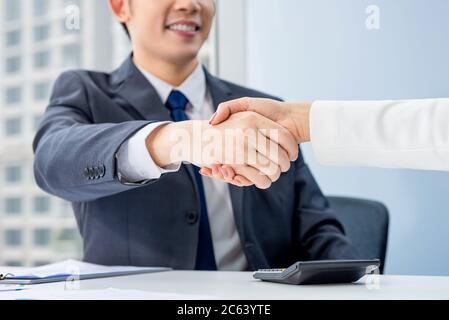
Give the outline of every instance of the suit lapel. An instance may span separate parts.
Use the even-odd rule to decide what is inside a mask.
[[[214,109],[216,110],[219,104],[233,99],[233,93],[231,89],[226,84],[226,83],[210,74],[207,69],[204,68],[204,70],[206,77],[207,86],[210,91],[212,97],[213,105]]]
[[[214,109],[216,110],[219,104],[223,102],[231,100],[236,98],[233,93],[231,89],[226,85],[226,83],[217,78],[213,76],[205,69],[205,71],[207,84],[211,94]],[[243,188],[236,187],[232,185],[229,185],[229,189],[236,223],[237,229],[238,229],[243,247],[245,242],[244,235],[244,199],[245,193]]]
[[[137,111],[141,118],[146,120],[165,121],[171,121],[170,113],[164,105],[155,89],[151,84],[137,68],[132,61],[132,55],[125,60],[125,61],[120,68],[115,71],[112,75],[112,83],[115,88],[115,93],[118,97],[126,101],[130,107]]]

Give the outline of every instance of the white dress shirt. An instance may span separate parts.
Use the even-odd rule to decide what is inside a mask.
[[[227,184],[208,178],[203,177],[203,181],[216,262],[218,270],[227,271],[243,271],[247,269],[248,264],[242,249],[239,235],[236,228],[231,199]],[[167,168],[161,168],[156,165],[146,148],[145,140],[152,131],[166,122],[158,122],[150,124],[139,131],[122,145],[117,155],[119,173],[129,182],[137,182],[152,179],[159,179],[163,173],[179,171],[180,164]],[[178,87],[174,87],[142,69],[138,68],[156,90],[162,101],[165,105],[172,90],[177,90],[184,94],[189,101],[186,113],[191,120],[203,120],[210,119],[214,111],[212,98],[206,84],[206,78],[202,66],[198,65],[194,72]]]
[[[449,170],[449,99],[424,99],[422,100],[383,101],[342,101],[338,102],[326,101],[317,101],[312,106],[310,118],[310,125],[312,146],[316,157],[320,163],[328,165],[366,166],[431,170]]]

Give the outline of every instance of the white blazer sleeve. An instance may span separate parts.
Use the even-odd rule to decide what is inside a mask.
[[[427,100],[390,101],[360,101],[342,102],[318,101],[313,104],[310,117],[311,140],[314,153],[319,162],[326,165],[365,166],[435,170],[449,170],[449,99],[429,99]]]

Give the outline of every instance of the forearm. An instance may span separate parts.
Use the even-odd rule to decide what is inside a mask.
[[[145,121],[136,121],[118,124],[88,124],[76,123],[69,117],[60,117],[56,115],[44,119],[44,124],[36,137],[34,145],[35,152],[34,173],[38,185],[45,191],[70,201],[87,201],[112,195],[133,188],[120,182],[117,175],[115,155],[121,144],[142,127],[149,123]]]
[[[432,169],[449,170],[449,137],[446,133],[448,128],[449,110],[449,99],[434,99],[430,100],[386,101],[317,102],[313,104],[311,114],[311,139],[315,155],[321,164],[336,165],[357,165],[395,168]]]
[[[146,147],[153,160],[159,167],[164,168],[175,165],[182,162],[193,162],[194,154],[201,153],[201,149],[195,150],[202,145],[202,133],[211,126],[206,121],[186,121],[182,122],[170,123],[161,126],[153,131],[146,139]]]
[[[151,157],[156,165],[162,168],[164,168],[174,164],[177,162],[181,162],[180,159],[173,159],[171,156],[171,152],[174,145],[174,141],[170,138],[175,130],[183,124],[180,123],[172,123],[168,124],[164,124],[156,129],[147,137],[145,142],[146,148]]]

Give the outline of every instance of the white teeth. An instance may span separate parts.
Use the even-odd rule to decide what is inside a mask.
[[[191,32],[196,31],[197,28],[196,27],[192,25],[179,24],[169,25],[169,29],[177,31],[182,31]]]

